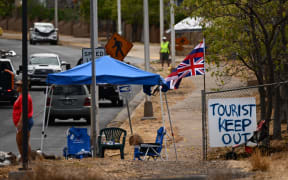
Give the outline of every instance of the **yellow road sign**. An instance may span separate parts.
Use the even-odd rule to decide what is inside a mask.
[[[110,40],[107,43],[105,47],[106,51],[106,53],[110,55],[112,57],[119,60],[123,61],[123,60],[133,46],[133,44],[125,39],[123,37],[116,33],[114,33]]]

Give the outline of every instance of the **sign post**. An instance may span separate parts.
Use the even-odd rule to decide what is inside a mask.
[[[118,86],[118,87],[120,94],[123,98],[124,100],[125,98],[125,104],[126,102],[128,116],[129,120],[130,129],[132,136],[133,134],[132,124],[130,116],[129,103],[128,99],[131,95],[131,86],[129,85],[121,85],[123,86]]]

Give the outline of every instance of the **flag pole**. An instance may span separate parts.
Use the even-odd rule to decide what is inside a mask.
[[[204,46],[203,51],[204,69],[204,78],[203,76],[204,89],[202,95],[202,109],[203,107],[202,114],[202,128],[203,150],[203,159],[206,160],[207,160],[207,133],[206,116],[206,71],[205,64],[206,56],[205,58],[206,46],[205,41],[205,37],[203,34],[203,42]]]

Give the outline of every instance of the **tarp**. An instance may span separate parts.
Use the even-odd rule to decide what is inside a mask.
[[[153,73],[142,70],[138,68],[115,59],[109,56],[103,56],[95,60],[96,74],[96,83],[99,84],[106,83],[118,85],[130,84],[150,86],[156,85],[165,84],[164,79],[158,74]],[[50,84],[59,84],[63,85],[74,84],[91,84],[92,80],[92,75],[91,71],[92,61],[85,63],[63,72],[48,74],[47,83]]]
[[[176,33],[185,32],[200,31],[202,30],[202,26],[200,24],[202,20],[202,18],[200,17],[188,17],[184,19],[177,23],[174,27],[174,29]],[[168,33],[172,32],[171,31],[171,29],[169,29],[165,32]]]

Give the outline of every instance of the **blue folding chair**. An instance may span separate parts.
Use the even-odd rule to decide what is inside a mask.
[[[67,133],[67,148],[66,146],[63,150],[63,155],[67,160],[70,156],[72,158],[76,158],[81,159],[84,157],[91,157],[90,144],[90,137],[87,132],[87,128],[76,128],[72,127],[71,129],[70,127]]]
[[[157,160],[159,157],[162,161],[163,159],[161,153],[164,136],[166,133],[164,127],[160,127],[157,131],[157,135],[156,138],[155,143],[142,143],[138,146],[135,146],[134,151],[134,161],[137,157],[139,161],[140,160],[145,160],[147,157],[148,161],[151,156],[154,160]],[[143,159],[140,157],[143,156]]]

